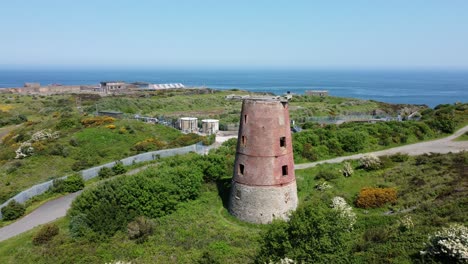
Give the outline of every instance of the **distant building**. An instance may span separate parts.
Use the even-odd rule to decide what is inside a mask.
[[[101,88],[104,93],[117,93],[128,90],[128,89],[130,85],[124,82],[120,81],[112,81],[108,82],[100,82]]]
[[[219,130],[219,120],[213,119],[203,119],[202,122],[202,132],[206,134],[216,134]]]
[[[179,129],[186,133],[196,133],[198,130],[198,118],[194,117],[183,117],[178,120],[179,128]]]
[[[148,85],[148,89],[152,90],[169,89],[174,89],[179,88],[177,89],[185,88],[185,86],[181,83],[169,83],[165,84],[150,84]]]
[[[24,87],[31,88],[40,88],[40,83],[30,83],[26,82],[28,83],[24,83]]]
[[[329,94],[328,90],[308,90],[304,92],[306,93],[304,94],[314,96],[325,97],[329,95]]]

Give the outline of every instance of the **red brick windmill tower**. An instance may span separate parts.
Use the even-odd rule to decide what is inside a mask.
[[[274,218],[287,219],[290,212],[296,209],[298,202],[294,166],[288,106],[288,99],[283,97],[242,97],[243,101],[238,139],[236,158],[230,198],[229,209],[231,214],[244,221],[255,223],[270,223]]]

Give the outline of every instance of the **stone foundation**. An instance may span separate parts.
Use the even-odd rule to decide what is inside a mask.
[[[287,220],[289,217],[290,212],[295,210],[298,204],[296,182],[294,181],[282,186],[251,186],[235,182],[232,185],[230,197],[230,206],[229,210],[231,214],[241,220],[253,223],[263,224],[270,223],[272,220],[277,218]]]

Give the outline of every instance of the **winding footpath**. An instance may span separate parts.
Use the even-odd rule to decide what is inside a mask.
[[[380,151],[341,157],[316,162],[300,164],[295,165],[295,169],[301,169],[310,168],[322,163],[338,163],[347,160],[358,159],[367,154],[373,154],[377,156],[390,155],[397,153],[403,153],[411,155],[418,155],[426,153],[438,153],[459,152],[468,150],[468,141],[452,141],[456,138],[468,131],[468,125],[453,134],[445,138],[408,145],[393,148]],[[65,216],[67,211],[70,207],[72,202],[81,192],[72,193],[45,203],[34,211],[24,217],[13,223],[0,229],[0,242],[32,229],[37,226],[53,221],[61,217]],[[132,171],[127,174],[133,174],[137,172]]]

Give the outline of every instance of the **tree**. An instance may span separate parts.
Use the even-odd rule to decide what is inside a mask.
[[[286,257],[301,263],[332,263],[345,262],[348,256],[351,234],[348,220],[340,216],[339,212],[330,208],[322,202],[312,204],[312,202],[304,204],[292,213],[289,222],[285,222],[280,220],[275,220],[269,227],[267,231],[263,236],[261,249],[256,261],[258,263],[267,263],[271,261],[277,262]]]

